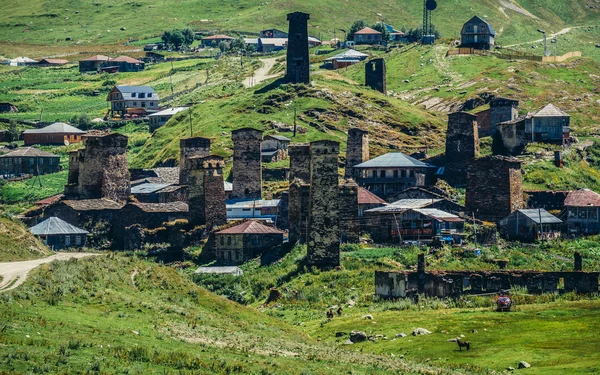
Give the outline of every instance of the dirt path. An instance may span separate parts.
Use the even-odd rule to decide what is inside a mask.
[[[277,58],[268,58],[266,59],[262,59],[263,66],[255,71],[253,76],[246,78],[243,83],[245,87],[252,87],[263,82],[268,79],[276,77],[280,75],[280,73],[272,75],[268,75],[270,71],[276,63]]]
[[[575,27],[571,27],[565,28],[555,33],[550,34],[549,33],[547,37],[548,43],[553,37],[563,35],[568,33],[574,29],[590,27],[588,26],[573,26]],[[534,44],[543,42],[543,38],[533,41],[503,46],[503,48],[509,48],[523,45]]]
[[[75,258],[76,259],[99,255],[101,254],[85,253],[58,253],[46,258],[34,260],[17,262],[8,262],[0,263],[0,276],[2,279],[0,282],[0,292],[7,291],[15,288],[24,283],[29,272],[38,266],[49,263],[56,260],[59,261],[63,261]]]

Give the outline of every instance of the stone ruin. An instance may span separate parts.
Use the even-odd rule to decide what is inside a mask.
[[[446,163],[444,173],[445,179],[450,183],[454,185],[464,185],[466,182],[466,166],[469,161],[479,156],[479,142],[477,124],[477,117],[465,112],[456,112],[448,115],[448,126],[446,136]]]
[[[232,137],[234,145],[233,150],[233,167],[232,171],[233,181],[233,186],[232,199],[262,199],[262,167],[261,144],[263,137],[263,132],[259,130],[251,128],[243,128],[232,131]]]
[[[470,294],[497,293],[516,287],[525,288],[529,294],[574,292],[579,293],[598,293],[599,272],[581,272],[581,257],[580,253],[575,253],[575,265],[573,272],[504,271],[438,271],[426,272],[424,254],[419,255],[417,272],[401,271],[375,271],[375,294],[384,298],[402,298],[411,296],[417,293],[426,296],[442,298],[458,298],[462,295]],[[559,289],[559,285],[564,285],[563,289]]]
[[[323,268],[336,267],[340,265],[340,246],[339,213],[338,170],[339,143],[334,141],[315,141],[310,144],[311,171],[307,242],[307,265]]]
[[[289,23],[287,54],[286,81],[290,83],[299,83],[310,84],[310,64],[308,40],[308,21],[310,17],[309,13],[295,12],[287,15],[287,19]]]
[[[467,216],[475,215],[475,219],[492,222],[497,222],[509,215],[513,212],[524,207],[522,184],[521,162],[516,158],[500,156],[489,156],[469,161],[467,169],[467,181],[465,205],[465,212]]]
[[[370,60],[366,63],[365,68],[365,85],[369,87],[374,90],[378,91],[384,94],[388,93],[387,92],[386,79],[386,64],[384,58],[378,58]]]
[[[83,142],[84,148],[70,153],[69,158],[69,165],[68,182],[65,188],[65,198],[70,199],[94,199],[107,198],[114,201],[124,201],[129,197],[131,189],[127,157],[127,149],[128,137],[115,133],[101,135],[89,135],[83,136]]]
[[[199,137],[193,137],[191,138],[182,138],[180,141],[180,161],[179,168],[180,166],[179,183],[181,185],[188,185],[187,174],[189,169],[187,164],[190,157],[205,157],[210,155],[210,149],[211,143],[210,139]]]
[[[339,215],[340,237],[342,243],[360,243],[360,223],[358,214],[359,210],[358,191],[359,187],[358,184],[351,179],[349,179],[339,186]]]
[[[360,176],[360,171],[353,168],[355,166],[364,162],[368,161],[370,156],[369,151],[369,132],[358,128],[352,128],[348,130],[348,135],[346,155],[345,176],[347,178],[352,178],[356,181]]]
[[[224,189],[223,174],[223,170],[225,163],[222,157],[212,155],[207,157],[195,156],[186,159],[186,164],[188,179],[188,201],[190,217],[190,223],[193,225],[205,225],[209,228],[227,223],[226,206],[226,197]]]

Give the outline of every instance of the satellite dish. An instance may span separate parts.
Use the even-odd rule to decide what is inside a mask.
[[[437,2],[434,0],[427,0],[426,3],[426,9],[430,11],[432,11],[436,9],[437,7]]]

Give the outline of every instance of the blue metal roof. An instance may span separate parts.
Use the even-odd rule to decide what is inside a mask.
[[[46,220],[34,226],[29,229],[32,234],[37,236],[52,235],[58,235],[62,234],[66,235],[77,234],[88,234],[89,232],[82,229],[76,227],[68,223],[57,217],[51,217]]]
[[[422,162],[416,159],[404,154],[400,152],[394,153],[388,153],[375,158],[363,163],[354,166],[354,168],[397,168],[401,167],[424,168],[430,168],[435,166]]]
[[[131,194],[148,194],[156,192],[165,188],[173,184],[146,183],[132,187],[131,188]]]

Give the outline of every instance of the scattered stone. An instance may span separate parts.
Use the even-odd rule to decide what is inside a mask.
[[[378,339],[382,338],[383,340],[384,336],[385,335],[379,334],[378,334],[374,337],[377,339]]]
[[[474,330],[473,328],[472,333],[478,333],[478,332],[475,328]]]
[[[353,342],[349,339],[347,340],[342,344],[347,345],[352,345],[355,343]]]
[[[395,335],[397,336],[395,337],[405,337],[408,335],[404,333],[399,333]]]
[[[367,340],[368,337],[366,333],[361,331],[352,331],[350,334],[350,341],[352,341],[354,343],[362,342]]]
[[[508,368],[507,366],[507,371],[513,371],[516,369],[513,367],[509,366]]]
[[[120,29],[121,31],[125,31],[127,29],[125,27],[121,27]]]
[[[461,334],[460,337],[461,338],[465,338],[465,335]]]
[[[422,328],[417,328],[412,331],[412,335],[415,336],[420,335],[424,335],[431,334],[431,332],[426,329]]]
[[[362,318],[360,319],[367,320],[373,320],[373,316],[369,314],[367,315],[362,316]]]
[[[399,357],[400,359],[404,358],[404,355],[400,355]]]
[[[357,303],[353,300],[349,300],[347,304],[349,308],[350,307],[354,307],[356,304]]]
[[[524,361],[521,361],[519,364],[518,368],[521,369],[530,368],[531,366],[530,364]]]

